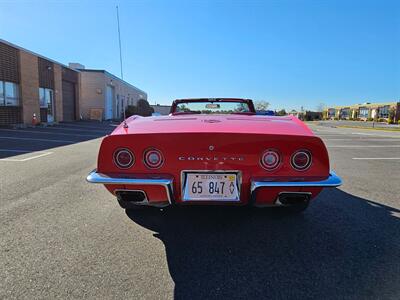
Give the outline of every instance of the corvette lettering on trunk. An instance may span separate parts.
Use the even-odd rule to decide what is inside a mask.
[[[243,161],[246,159],[243,157],[223,157],[211,156],[213,157],[206,156],[202,157],[188,156],[180,156],[179,155],[178,160],[185,161]]]

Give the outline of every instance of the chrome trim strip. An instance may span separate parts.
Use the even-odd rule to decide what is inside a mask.
[[[342,183],[341,177],[337,176],[335,172],[331,171],[327,179],[319,181],[288,181],[284,182],[276,181],[251,181],[251,195],[259,188],[264,187],[324,187],[322,188],[331,187],[339,187]]]
[[[139,178],[113,177],[111,177],[102,173],[98,173],[96,169],[87,176],[86,180],[91,183],[104,184],[115,184],[138,185],[159,185],[164,187],[166,191],[168,199],[169,204],[172,204],[173,196],[173,179],[161,179]]]

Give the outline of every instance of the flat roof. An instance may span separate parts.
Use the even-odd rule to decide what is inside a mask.
[[[32,51],[26,49],[20,46],[14,44],[5,40],[1,39],[0,38],[0,42],[5,44],[7,45],[31,54],[36,56],[47,60],[51,62],[62,66],[73,71],[78,72],[79,72],[79,70],[71,68],[68,66],[56,61],[39,54]]]
[[[380,102],[374,103],[369,103],[357,104],[349,105],[337,106],[326,108],[329,109],[333,109],[350,108],[368,107],[385,106],[397,105],[398,102],[396,101],[392,101],[394,102],[384,102],[378,103]]]
[[[84,68],[86,69],[77,69],[81,72],[92,72],[103,73],[108,76],[125,84],[138,91],[139,92],[146,94],[147,97],[147,93],[144,91],[136,87],[122,79],[111,73],[105,70],[99,69],[88,69]]]

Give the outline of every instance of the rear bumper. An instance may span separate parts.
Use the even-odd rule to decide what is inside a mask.
[[[121,177],[116,176],[112,177],[102,173],[100,173],[95,169],[87,176],[86,180],[91,183],[94,183],[108,185],[119,185],[142,186],[160,186],[164,188],[166,194],[167,200],[166,198],[167,205],[173,203],[173,180],[164,178],[153,178]],[[151,205],[150,203],[147,205]]]
[[[102,173],[98,173],[95,169],[87,176],[86,180],[91,183],[95,183],[107,185],[118,185],[141,186],[160,186],[164,188],[167,196],[166,204],[174,204],[173,183],[173,179],[165,178],[153,178],[123,177],[117,177],[119,176],[112,177]],[[284,182],[280,181],[251,181],[251,198],[254,199],[256,195],[257,190],[264,188],[282,188],[282,192],[284,193],[286,188],[300,187],[305,188],[332,188],[340,186],[342,183],[341,177],[337,176],[335,172],[331,171],[327,179],[319,181],[288,181]],[[146,204],[151,205],[151,202]]]
[[[251,186],[251,193],[254,193],[258,188],[267,187],[315,187],[326,188],[330,187],[331,188],[340,186],[342,183],[341,177],[337,176],[335,172],[331,171],[327,179],[319,181],[289,181],[285,182],[269,181],[252,181]]]

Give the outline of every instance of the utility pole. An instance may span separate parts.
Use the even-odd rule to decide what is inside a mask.
[[[118,5],[116,6],[117,16],[118,32],[119,46],[120,62],[120,66],[121,78],[123,81],[123,69],[122,58],[121,41],[120,29],[119,14],[119,9]]]
[[[123,81],[123,68],[122,59],[121,40],[120,30],[119,13],[119,9],[118,5],[116,6],[117,16],[118,32],[119,48],[120,60],[120,64],[121,78]],[[122,104],[124,123],[123,127],[125,128],[129,128],[128,127],[126,120],[125,103],[125,96],[122,100]]]

